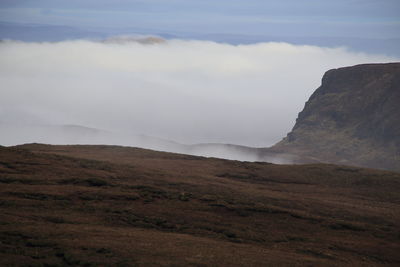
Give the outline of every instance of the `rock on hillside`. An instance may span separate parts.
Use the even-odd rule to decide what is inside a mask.
[[[309,158],[313,157],[319,161],[395,170],[400,170],[400,63],[390,63],[388,64],[368,64],[329,70],[323,77],[322,84],[312,95],[305,105],[304,109],[299,114],[293,130],[280,142],[269,150],[278,153],[288,153]]]

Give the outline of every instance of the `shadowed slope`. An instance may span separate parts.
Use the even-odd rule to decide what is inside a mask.
[[[267,151],[292,154],[302,157],[313,157],[321,161],[335,163],[394,170],[400,171],[400,63],[391,63],[389,64],[369,64],[330,70],[323,77],[322,84],[312,95],[299,115],[293,130],[280,142]]]

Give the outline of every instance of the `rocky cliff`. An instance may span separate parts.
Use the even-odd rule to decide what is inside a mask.
[[[329,70],[323,77],[321,86],[315,91],[306,103],[304,108],[299,114],[293,129],[283,140],[269,150],[278,153],[288,153],[307,158],[314,158],[318,161],[395,170],[400,170],[400,63],[390,63],[388,64],[368,64]]]

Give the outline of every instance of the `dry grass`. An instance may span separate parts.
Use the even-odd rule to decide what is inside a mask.
[[[247,163],[158,152],[133,148],[106,146],[50,146],[34,144],[13,148],[0,148],[0,208],[2,215],[0,223],[0,265],[72,265],[171,266],[175,265],[214,266],[305,265],[400,265],[400,175],[395,173],[343,166],[315,164],[298,166],[276,165],[265,163]]]

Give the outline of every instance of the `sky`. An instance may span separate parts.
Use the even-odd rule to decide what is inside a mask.
[[[270,146],[282,139],[293,127],[296,117],[313,91],[319,87],[324,72],[330,69],[364,63],[399,62],[400,54],[399,16],[400,0],[346,0],[331,1],[309,0],[251,0],[247,1],[229,0],[212,1],[208,0],[113,0],[0,0],[0,50],[0,128],[10,124],[79,125],[122,133],[144,134],[188,144],[197,143],[227,143],[261,147]],[[155,43],[148,42],[147,36],[161,36]]]
[[[0,21],[11,22],[74,26],[84,28],[133,28],[157,30],[165,32],[250,34],[294,36],[324,36],[374,38],[399,38],[400,12],[400,2],[396,0],[343,0],[331,1],[309,0],[252,0],[246,1],[232,0],[112,0],[3,0],[0,3]]]

